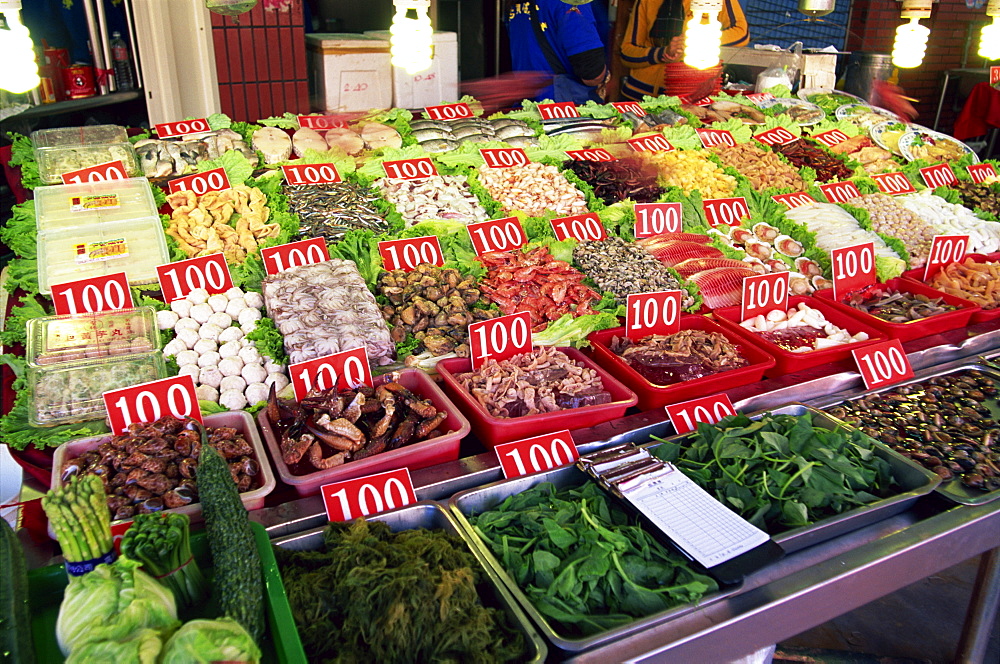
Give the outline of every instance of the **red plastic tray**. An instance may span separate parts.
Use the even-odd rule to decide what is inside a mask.
[[[597,371],[601,377],[605,388],[609,391],[613,399],[610,403],[513,418],[500,418],[490,415],[481,405],[459,382],[455,375],[471,371],[471,360],[464,358],[449,358],[438,363],[437,369],[445,385],[445,390],[471,422],[477,437],[487,446],[491,448],[499,444],[563,430],[584,428],[621,417],[629,407],[637,404],[637,395],[576,348],[559,347],[569,358]]]
[[[709,332],[718,332],[737,345],[742,356],[750,362],[748,366],[670,385],[654,384],[641,375],[608,347],[613,336],[624,336],[625,328],[621,327],[594,332],[588,336],[591,353],[599,364],[637,394],[639,409],[646,410],[717,393],[723,390],[756,382],[762,379],[765,371],[775,366],[776,362],[773,357],[716,322],[700,315],[683,315],[680,320],[680,330],[694,329]]]
[[[886,334],[891,339],[899,339],[902,343],[966,326],[973,315],[981,308],[969,301],[936,290],[921,282],[905,278],[894,278],[884,283],[886,287],[914,295],[925,295],[931,298],[942,298],[945,304],[960,306],[959,310],[947,312],[922,319],[901,323],[894,323],[880,319],[834,299],[832,289],[825,289],[815,292],[813,296],[830,301],[836,308],[858,314],[863,321]]]
[[[318,494],[322,485],[402,468],[415,470],[458,459],[461,440],[471,431],[469,422],[427,374],[417,369],[404,369],[398,373],[397,381],[412,392],[431,401],[435,407],[448,413],[444,425],[451,432],[424,441],[331,468],[300,475],[293,474],[288,466],[283,460],[276,434],[269,421],[265,409],[259,412],[257,419],[266,445],[279,478],[294,489],[301,497]],[[375,387],[388,381],[388,374],[374,378]]]
[[[1000,319],[1000,307],[987,310],[980,309],[972,314],[968,324],[974,324],[982,322],[987,322]],[[987,255],[979,254],[968,254],[965,258],[971,258],[976,262],[1000,262],[1000,252],[995,252]],[[923,283],[923,268],[905,271],[901,276],[907,278]]]
[[[844,345],[836,347],[799,353],[793,353],[781,348],[751,331],[740,326],[741,307],[728,307],[715,310],[713,315],[723,326],[762,348],[776,359],[776,366],[765,371],[765,376],[774,377],[796,372],[845,359],[851,355],[851,351],[877,341],[886,340],[886,335],[861,319],[860,315],[838,309],[830,301],[810,296],[794,296],[789,298],[788,304],[789,310],[802,302],[822,312],[828,321],[854,334],[865,331],[869,336],[869,340]]]

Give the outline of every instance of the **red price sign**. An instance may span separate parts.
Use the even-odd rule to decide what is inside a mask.
[[[695,430],[698,423],[715,424],[725,417],[737,414],[727,394],[723,393],[666,406],[665,410],[674,428],[679,435]]]
[[[852,350],[852,354],[865,383],[867,389],[881,388],[913,377],[914,373],[900,341],[896,339],[866,346],[860,349]]]
[[[620,113],[631,113],[639,117],[643,117],[648,113],[637,102],[631,101],[626,101],[622,102],[611,102],[611,106]]]
[[[606,231],[596,213],[584,214],[552,219],[550,222],[553,228],[556,238],[560,241],[572,238],[581,241],[591,241],[602,240],[607,237]]]
[[[736,141],[729,130],[723,130],[702,128],[695,129],[704,148],[709,148],[719,146],[736,146]]]
[[[854,198],[860,197],[860,192],[854,183],[849,181],[837,182],[822,184],[818,185],[830,203],[845,203]]]
[[[817,141],[828,147],[833,147],[850,139],[844,132],[838,129],[833,129],[813,136],[812,138]]]
[[[579,161],[585,161],[608,162],[616,161],[619,159],[603,148],[589,148],[578,150],[567,150],[566,153],[571,159]]]
[[[794,192],[792,193],[771,196],[772,199],[788,207],[789,210],[816,202],[814,198],[805,192]]]
[[[789,283],[788,272],[783,271],[774,273],[744,277],[742,285],[741,320],[745,321],[758,315],[764,315],[773,310],[787,311]]]
[[[993,86],[1000,82],[1000,66],[990,66],[990,85]]]
[[[149,423],[167,415],[179,418],[191,417],[202,423],[202,416],[195,389],[193,376],[186,374],[149,382],[103,393],[104,404],[109,417],[111,430],[116,435],[125,432],[131,423]]]
[[[386,270],[392,270],[401,269],[408,272],[413,270],[422,263],[428,263],[440,266],[445,263],[438,236],[433,235],[389,241],[382,241],[378,243],[378,250],[382,258]]]
[[[927,187],[932,188],[943,186],[947,186],[957,181],[956,175],[948,164],[943,163],[932,166],[919,168],[921,175]]]
[[[184,298],[192,291],[199,288],[204,288],[211,294],[223,293],[233,287],[231,274],[223,254],[216,253],[207,256],[203,256],[157,266],[157,273],[161,291],[167,303]]]
[[[393,161],[385,161],[382,165],[387,177],[393,179],[402,179],[406,180],[421,179],[431,177],[438,175],[435,165],[429,158],[417,158],[412,159]]]
[[[630,138],[626,141],[632,149],[638,152],[669,152],[675,149],[663,135],[658,133],[653,133]]]
[[[470,224],[467,227],[476,255],[481,257],[484,253],[496,251],[508,251],[522,246],[527,243],[527,238],[517,217],[509,217]]]
[[[770,146],[786,144],[798,139],[785,127],[779,126],[755,135],[755,139],[764,144]]]
[[[128,179],[129,176],[126,172],[126,168],[121,160],[113,161],[85,168],[64,173],[61,176],[63,184],[76,184]]]
[[[680,330],[681,290],[666,291],[636,294],[628,294],[627,299],[626,322],[625,337],[631,340],[638,340],[651,335],[671,335],[676,333]]]
[[[527,156],[523,149],[519,148],[488,148],[479,150],[487,166],[493,168],[503,168],[515,166],[523,166],[529,163]]]
[[[847,247],[833,249],[830,253],[833,270],[833,284],[834,298],[839,301],[843,296],[873,284],[877,282],[873,242],[868,242]]]
[[[119,555],[121,554],[121,542],[124,535],[134,522],[132,519],[126,521],[117,523],[112,523],[110,528],[112,536],[112,540],[115,553]]]
[[[450,104],[425,107],[424,114],[428,119],[442,121],[453,120],[467,118],[472,118],[474,115],[470,107],[465,103],[455,103]]]
[[[358,518],[405,506],[416,502],[416,497],[408,469],[404,468],[396,470],[325,485],[320,488],[329,521],[338,522],[349,521]]]
[[[86,313],[97,313],[132,308],[134,304],[125,271],[114,274],[61,283],[51,287],[51,295],[57,315],[74,315]]]
[[[335,128],[344,128],[348,127],[348,123],[341,117],[329,115],[299,115],[297,118],[300,128],[307,128],[315,130],[323,130]]]
[[[325,240],[321,237],[308,239],[262,249],[261,256],[267,275],[277,274],[289,268],[324,262],[330,260]]]
[[[489,320],[469,324],[468,329],[470,341],[470,353],[473,369],[478,369],[488,360],[494,360],[498,362],[531,350],[532,342],[530,315],[526,312],[503,316]]]
[[[761,92],[759,93],[751,93],[745,95],[746,99],[750,101],[755,104],[775,98],[771,93]]]
[[[559,432],[547,434],[499,445],[494,448],[506,479],[543,472],[573,463],[580,456],[569,431],[564,430]]]
[[[155,124],[154,127],[158,138],[162,139],[182,136],[190,134],[204,133],[211,131],[208,121],[204,118],[189,120],[184,120],[177,122]]]
[[[703,208],[709,224],[713,227],[723,224],[730,226],[738,226],[741,222],[741,218],[750,218],[750,212],[745,197],[734,197],[732,198],[707,199],[703,200]]]
[[[933,239],[924,272],[923,280],[927,283],[943,266],[962,261],[967,253],[969,241],[969,235],[936,235]]]
[[[645,238],[665,233],[677,233],[682,232],[682,204],[677,202],[669,203],[640,203],[634,205],[635,223],[634,234],[637,239]]]
[[[232,188],[227,175],[222,167],[178,178],[169,181],[168,185],[170,194],[182,191],[193,191],[196,195],[200,196],[210,191],[221,191]]]
[[[912,184],[902,172],[893,172],[895,173],[873,174],[872,176],[881,192],[886,194],[893,195],[911,193],[916,191]]]
[[[361,385],[373,386],[372,378],[365,346],[289,365],[289,371],[296,400],[300,401],[315,389],[323,391],[334,389],[354,389]]]
[[[702,97],[702,98],[688,102],[693,105],[700,106],[706,106],[711,104],[715,101],[709,97]],[[687,96],[681,96],[681,99],[685,99]]]
[[[982,183],[988,179],[993,178],[997,178],[998,174],[994,166],[988,163],[982,163],[978,164],[974,164],[967,167],[968,174],[974,183]]]
[[[537,107],[542,119],[555,119],[580,117],[576,105],[572,102],[556,102],[558,103],[539,104]]]
[[[281,167],[288,185],[325,184],[341,182],[341,177],[333,164],[327,163],[323,164],[305,164],[285,165]]]

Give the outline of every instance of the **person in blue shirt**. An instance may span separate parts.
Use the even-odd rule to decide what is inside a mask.
[[[552,77],[552,84],[545,87],[535,96],[535,100],[547,99],[584,103],[589,100],[603,102],[604,86],[609,76],[603,35],[605,26],[599,25],[589,4],[571,4],[562,0],[530,0],[526,2],[512,0],[507,3],[506,23],[509,36],[512,66],[514,71],[544,73]]]

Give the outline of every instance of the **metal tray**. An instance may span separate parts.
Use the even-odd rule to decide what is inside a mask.
[[[822,402],[821,408],[828,409],[847,402],[899,388],[905,385],[924,383],[934,377],[948,375],[964,371],[978,370],[990,376],[1000,385],[1000,371],[986,365],[972,363],[932,373],[923,372],[912,380],[892,385],[876,390],[865,391],[857,394],[852,394],[848,399],[838,398]],[[936,487],[936,491],[953,502],[964,505],[978,505],[988,503],[1000,498],[1000,490],[985,492],[967,488],[960,481],[951,480],[941,483]],[[1000,420],[1000,400],[995,398],[986,401],[995,419]],[[835,417],[826,415],[837,422],[841,421]]]
[[[430,501],[421,501],[410,505],[366,518],[386,523],[393,532],[416,529],[441,529],[461,537],[466,543],[478,561],[482,564],[480,556],[476,555],[475,547],[443,506]],[[488,565],[482,565],[489,581],[479,589],[488,591],[483,598],[487,605],[498,606],[504,610],[517,628],[524,634],[528,647],[525,663],[540,663],[546,660],[548,652],[547,646],[512,596],[506,590],[503,583]],[[272,540],[272,545],[290,550],[305,551],[318,549],[322,545],[325,526]],[[299,641],[296,629],[295,641]]]
[[[480,538],[466,517],[488,511],[510,497],[544,482],[550,482],[560,489],[582,485],[589,477],[573,465],[562,468],[494,483],[455,494],[449,501],[449,506],[468,540],[472,542],[474,551],[482,563],[502,579],[507,588],[529,615],[549,642],[564,651],[579,652],[649,628],[718,601],[735,593],[742,586],[738,585],[728,586],[718,592],[707,595],[698,603],[682,605],[638,619],[631,623],[586,637],[572,638],[561,635],[536,608]]]

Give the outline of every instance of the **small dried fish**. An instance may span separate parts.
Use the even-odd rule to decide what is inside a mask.
[[[347,231],[355,229],[369,229],[379,232],[386,232],[390,225],[378,212],[373,203],[378,199],[376,192],[351,182],[344,181],[330,184],[288,185],[284,186],[284,193],[288,196],[290,211],[298,215],[300,220],[300,236],[305,237],[324,237],[328,242],[340,240]]]

